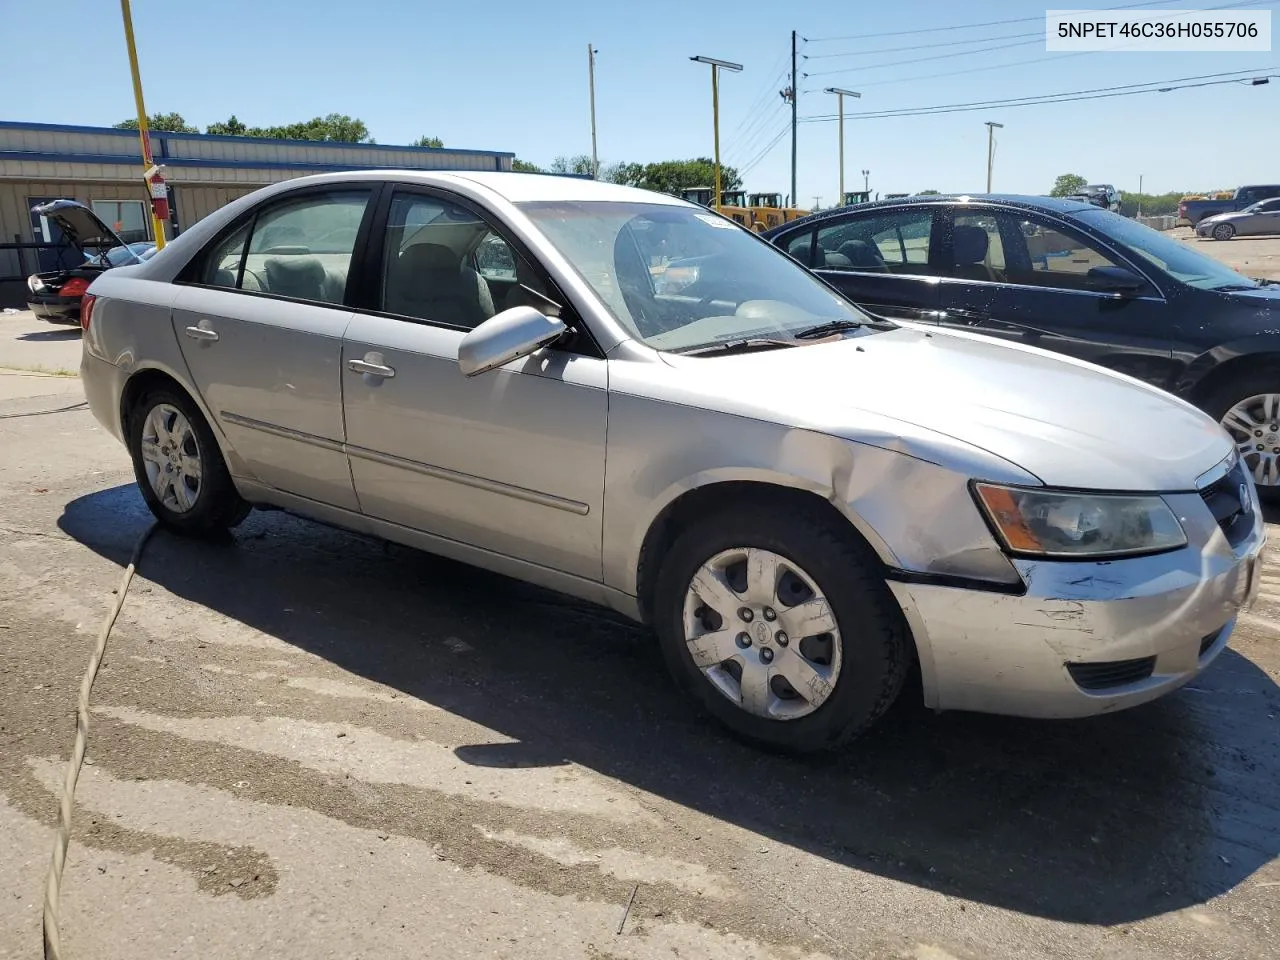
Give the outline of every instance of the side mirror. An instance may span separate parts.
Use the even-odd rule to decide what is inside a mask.
[[[1097,291],[1113,293],[1119,296],[1135,294],[1142,289],[1144,282],[1140,276],[1125,267],[1108,265],[1090,268],[1086,278],[1089,289]]]
[[[533,307],[517,306],[499,313],[485,321],[465,335],[459,345],[458,360],[461,372],[468,377],[476,376],[528,355],[561,337],[568,329],[561,320],[548,317]]]

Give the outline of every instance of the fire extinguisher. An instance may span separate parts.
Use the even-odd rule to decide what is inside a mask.
[[[163,223],[168,221],[170,215],[167,185],[161,173],[157,171],[150,177],[150,190],[154,216]]]

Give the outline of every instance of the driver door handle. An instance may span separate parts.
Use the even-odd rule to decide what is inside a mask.
[[[204,326],[192,325],[185,328],[185,334],[190,338],[203,341],[215,341],[219,340],[219,334],[214,330]]]
[[[395,369],[382,363],[367,359],[352,359],[348,361],[349,369],[359,374],[383,378],[391,378],[395,376]],[[378,357],[379,362],[382,357]]]

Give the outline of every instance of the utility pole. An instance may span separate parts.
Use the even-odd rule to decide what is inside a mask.
[[[869,179],[870,169],[862,169],[861,172],[864,177],[864,191],[869,193]]]
[[[741,64],[716,59],[703,56],[692,56],[691,60],[711,65],[713,112],[714,142],[715,157],[714,162],[713,208],[718,212],[721,207],[721,175],[718,98],[718,76],[720,68],[735,72],[741,72],[743,68]]]
[[[989,121],[985,122],[988,127],[989,133],[987,172],[987,183],[986,192],[991,194],[992,188],[992,176],[994,152],[994,129],[999,128],[1003,128],[1003,124]]]
[[[790,99],[791,109],[791,190],[790,194],[793,202],[798,198],[797,187],[797,112],[798,98],[797,69],[797,33],[793,30],[791,34],[791,78],[790,83],[791,95]]]
[[[592,173],[593,179],[598,179],[599,169],[597,146],[597,134],[595,100],[594,70],[595,56],[598,51],[590,42],[588,45],[589,61],[590,120],[591,124],[592,152]]]
[[[1142,213],[1142,206],[1141,208],[1143,192],[1143,175],[1140,173],[1140,179],[1137,203],[1137,217],[1141,219]]]
[[[820,205],[821,197],[820,195],[816,195],[812,198],[814,199],[814,205],[813,210],[816,212],[821,209]]]
[[[147,189],[148,199],[148,206],[151,212],[154,239],[157,250],[163,249],[165,242],[164,224],[157,214],[155,202],[151,202],[151,186],[150,177],[154,166],[150,144],[148,119],[146,114],[135,43],[129,0],[121,0],[121,9],[139,124],[139,133],[144,171],[144,183]]]

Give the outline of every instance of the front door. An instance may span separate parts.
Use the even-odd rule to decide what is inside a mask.
[[[929,263],[936,209],[927,205],[893,210],[880,210],[850,215],[817,229],[811,254],[814,271],[854,302],[875,315],[896,319],[933,321],[938,305],[938,279]]]
[[[302,191],[259,208],[255,216],[218,241],[194,267],[198,271],[178,295],[172,312],[174,333],[195,384],[236,452],[257,479],[287,493],[354,511],[358,509],[343,444],[345,437],[341,399],[342,337],[353,314],[346,300],[348,271],[372,191],[366,186]]]
[[[514,279],[562,302],[543,273],[475,212],[445,196],[401,188],[392,196],[373,267],[377,282],[367,311],[357,310],[343,341],[343,397],[350,468],[362,511],[373,517],[587,579],[600,580],[605,440],[608,410],[607,360],[553,348],[469,379],[458,369],[458,347],[465,333],[513,301]]]
[[[1130,267],[1064,224],[1019,212],[982,207],[955,210],[942,250],[948,269],[939,289],[942,325],[974,331],[1002,339],[1055,351],[1116,370],[1170,390],[1180,367],[1172,358],[1178,335],[1161,292],[1147,282],[1136,294],[1118,295],[1093,288],[1089,270],[1098,267]]]

